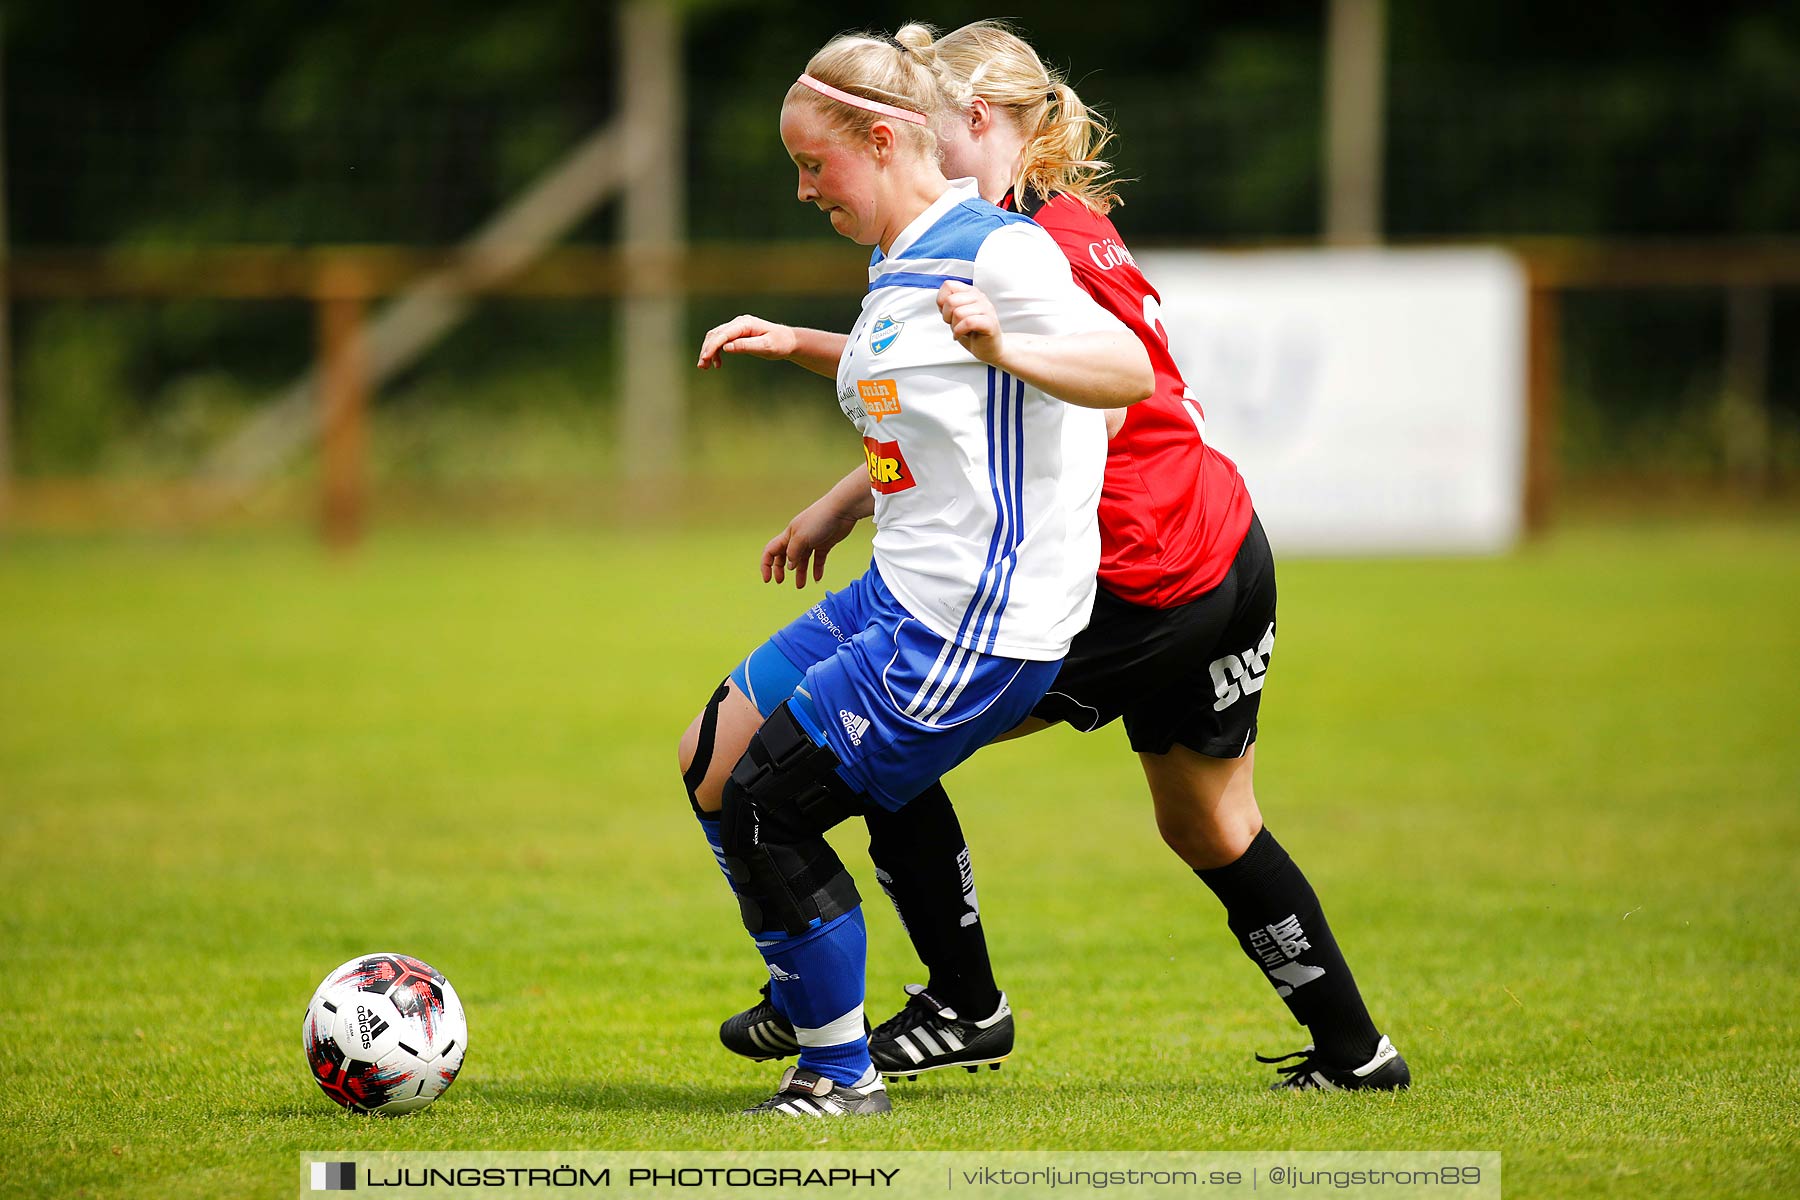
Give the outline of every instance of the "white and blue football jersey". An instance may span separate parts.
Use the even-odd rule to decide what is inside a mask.
[[[875,503],[874,560],[884,582],[906,609],[940,637],[979,653],[1028,660],[1060,659],[1091,613],[1099,554],[1096,512],[1108,450],[1103,413],[1062,403],[972,356],[957,343],[937,309],[937,291],[946,279],[971,283],[991,298],[1004,334],[1066,335],[1125,328],[1074,283],[1067,260],[1048,234],[1032,221],[981,200],[972,180],[958,180],[870,263],[870,288],[837,366],[839,405],[862,434]]]

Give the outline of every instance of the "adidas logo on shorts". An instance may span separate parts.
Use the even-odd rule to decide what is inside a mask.
[[[869,730],[871,723],[868,718],[855,715],[847,710],[840,710],[840,718],[844,728],[853,745],[860,746],[862,736]]]

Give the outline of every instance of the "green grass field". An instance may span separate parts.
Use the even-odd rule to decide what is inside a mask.
[[[1579,526],[1505,560],[1283,562],[1281,639],[1265,701],[1258,792],[1271,826],[1311,875],[1377,1018],[1411,1061],[1418,1086],[1405,1096],[1270,1096],[1253,1054],[1291,1051],[1306,1039],[1232,943],[1214,899],[1158,842],[1135,762],[1116,728],[1084,738],[1060,731],[985,752],[954,775],[1001,980],[1020,1013],[1020,1048],[1005,1072],[897,1084],[892,1118],[826,1126],[745,1122],[734,1110],[767,1094],[777,1072],[733,1059],[715,1045],[716,1021],[753,999],[761,968],[689,813],[672,764],[677,733],[726,668],[795,608],[796,595],[757,583],[753,563],[769,523],[696,533],[388,533],[350,562],[329,562],[298,537],[26,538],[0,545],[0,1194],[173,1197],[291,1195],[298,1151],[342,1149],[874,1148],[1499,1149],[1511,1196],[1767,1196],[1800,1194],[1800,932],[1800,521]],[[457,1085],[427,1113],[393,1122],[342,1115],[308,1079],[298,1044],[303,1004],[328,968],[375,948],[413,952],[446,971],[468,1005],[472,1047]],[[918,972],[891,912],[870,886],[871,1006],[879,1020]],[[835,840],[866,885],[863,843],[849,829]],[[839,579],[861,564],[849,547],[833,563]]]

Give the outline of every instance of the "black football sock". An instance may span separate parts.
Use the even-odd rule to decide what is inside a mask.
[[[955,1010],[960,1018],[979,1020],[991,1015],[999,1005],[1000,993],[994,979],[978,910],[968,848],[951,802],[941,784],[936,784],[894,813],[883,811],[869,815],[870,855],[880,881],[930,976],[927,989],[933,999]]]
[[[1317,898],[1303,873],[1265,827],[1238,860],[1219,868],[1194,872],[1225,905],[1229,925],[1247,956],[1263,970],[1296,1019],[1311,1032],[1317,1052],[1334,1065],[1361,1066],[1373,1057],[1380,1038],[1328,925]]]

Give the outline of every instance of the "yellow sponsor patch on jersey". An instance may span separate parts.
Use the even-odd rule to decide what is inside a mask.
[[[901,410],[896,381],[891,379],[879,380],[857,380],[857,391],[867,413],[875,418],[878,423],[886,416],[899,414]]]

